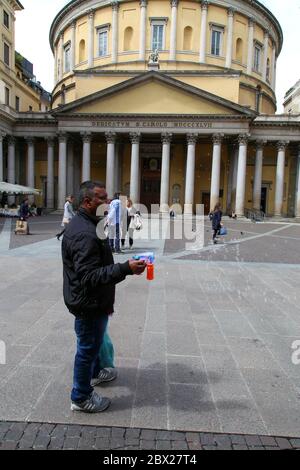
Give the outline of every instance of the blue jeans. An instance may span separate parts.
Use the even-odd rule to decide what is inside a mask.
[[[110,226],[109,231],[109,240],[110,246],[112,250],[115,249],[116,251],[120,251],[120,225],[118,222],[116,225]]]
[[[92,378],[96,378],[100,371],[99,356],[99,350],[101,346],[108,321],[108,316],[104,314],[101,318],[93,319],[82,319],[76,318],[75,323],[75,330],[77,337],[77,352],[75,357],[73,387],[71,395],[71,400],[75,402],[82,402],[88,399],[91,395],[93,391],[93,387],[90,384]]]

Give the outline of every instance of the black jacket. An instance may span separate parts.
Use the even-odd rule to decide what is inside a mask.
[[[124,280],[126,276],[132,274],[130,267],[128,262],[121,264],[114,264],[112,253],[108,241],[99,239],[96,233],[97,219],[89,214],[81,207],[78,213],[67,226],[62,243],[63,275],[63,290],[65,303],[70,312],[77,317],[84,318],[96,318],[100,316],[112,313],[115,299],[115,285]]]
[[[221,227],[222,211],[219,210],[212,213],[212,229],[215,230],[219,230]]]

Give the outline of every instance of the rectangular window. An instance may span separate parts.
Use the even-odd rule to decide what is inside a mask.
[[[3,22],[7,29],[8,28],[9,30],[9,15],[4,9],[3,14]]]
[[[211,54],[216,56],[220,56],[221,54],[221,45],[222,35],[222,31],[217,29],[212,29],[211,44]]]
[[[98,34],[99,38],[99,56],[102,57],[107,56],[108,54],[108,31],[107,29],[105,30],[99,30]]]
[[[163,24],[152,24],[152,49],[153,51],[157,50],[160,51],[164,50],[164,33],[165,25]]]
[[[17,95],[16,98],[16,111],[18,111],[19,113],[20,109],[20,99]]]
[[[9,106],[10,104],[10,92],[9,88],[5,87],[5,105]]]
[[[260,72],[261,54],[261,47],[259,45],[255,45],[254,52],[254,63],[253,65],[254,71],[259,72]]]
[[[70,61],[71,47],[69,44],[64,50],[64,69],[65,73],[69,73],[70,71]]]
[[[4,62],[8,67],[10,64],[10,48],[8,44],[4,43]]]

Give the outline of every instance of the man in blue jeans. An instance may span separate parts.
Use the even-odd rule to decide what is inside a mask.
[[[97,211],[100,205],[107,203],[107,195],[105,185],[99,182],[88,182],[81,186],[79,198],[79,209],[77,214],[68,225],[63,238],[62,249],[64,284],[63,283],[64,300],[68,309],[75,317],[75,330],[77,337],[77,351],[75,359],[73,387],[71,395],[71,410],[95,413],[103,411],[109,407],[111,399],[99,396],[92,387],[104,382],[100,375],[99,352],[108,320],[108,316],[113,313],[115,297],[115,286],[129,275],[139,275],[143,273],[146,267],[145,262],[130,260],[124,263],[114,264],[112,253],[107,239],[97,237],[96,229],[100,219],[97,215]]]

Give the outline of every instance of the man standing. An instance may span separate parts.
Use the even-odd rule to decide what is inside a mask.
[[[113,313],[115,294],[115,285],[124,280],[127,275],[139,275],[143,273],[147,264],[143,262],[131,260],[124,263],[114,264],[112,253],[107,240],[100,239],[95,232],[99,219],[96,214],[100,205],[107,203],[107,193],[104,184],[99,182],[89,182],[81,186],[79,198],[79,210],[77,215],[72,219],[65,232],[62,245],[62,252],[64,276],[64,298],[66,306],[75,317],[75,330],[77,337],[77,352],[75,358],[73,387],[71,395],[71,410],[95,413],[103,411],[109,407],[110,400],[95,393],[91,384],[96,385],[100,370],[98,354],[101,346],[109,315]]]

